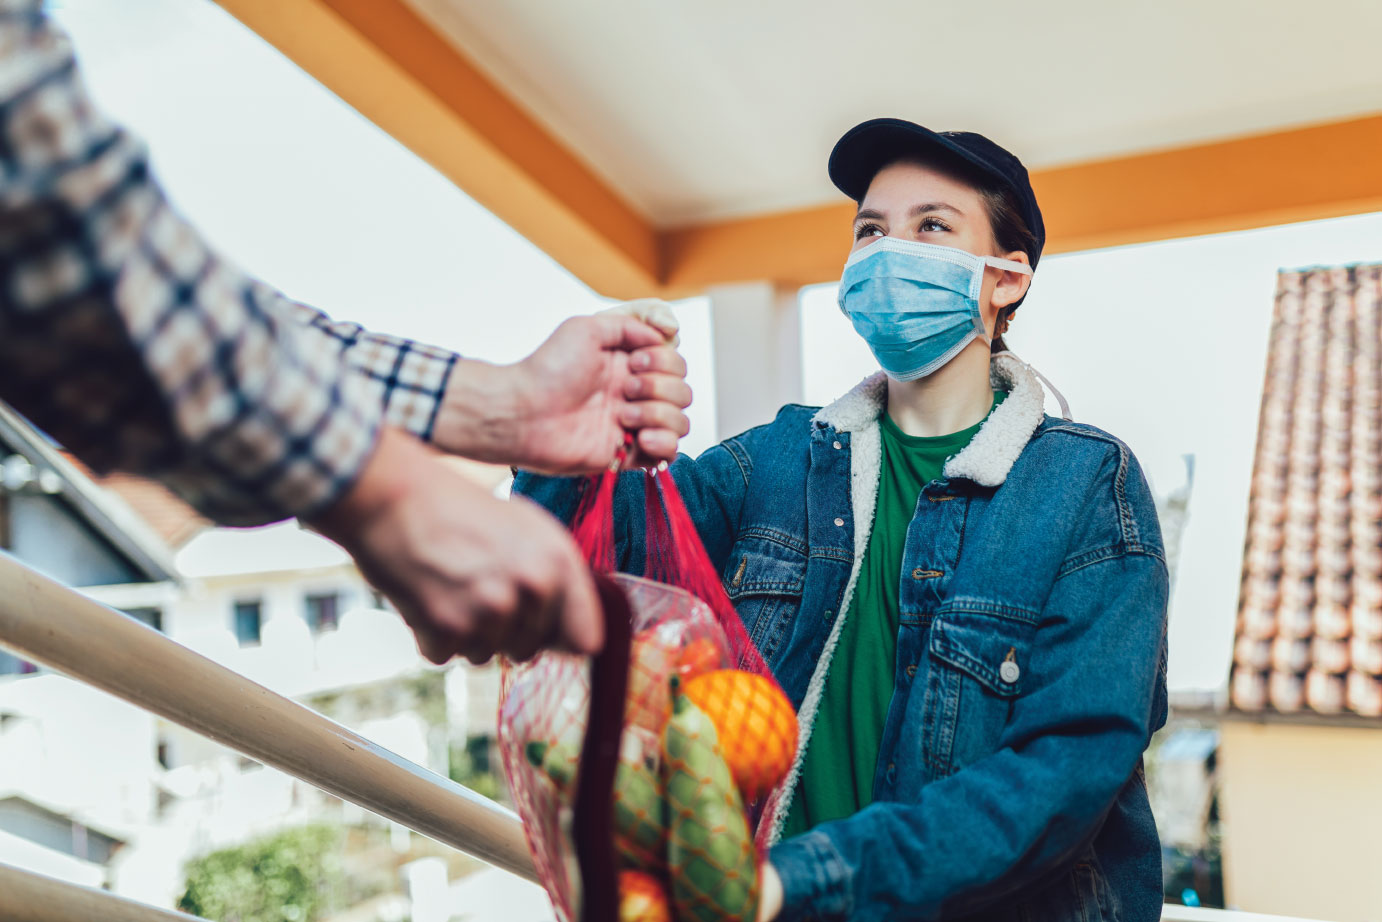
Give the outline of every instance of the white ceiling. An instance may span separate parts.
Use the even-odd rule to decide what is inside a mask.
[[[978,130],[1013,150],[1031,167],[1061,164],[1382,111],[1382,0],[1161,0],[1134,3],[1121,0],[874,0],[862,4],[818,0],[408,0],[654,224],[666,226],[838,200],[824,169],[835,138],[859,120],[882,115],[905,117],[935,128]],[[1380,162],[1382,151],[1358,151]]]

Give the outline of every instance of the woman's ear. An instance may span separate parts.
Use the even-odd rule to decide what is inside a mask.
[[[1001,310],[1016,303],[1026,294],[1031,282],[1031,275],[1008,270],[1000,270],[1000,275],[994,289],[991,302],[993,307]],[[1005,259],[1030,265],[1028,255],[1022,251],[1013,251],[1004,255]]]

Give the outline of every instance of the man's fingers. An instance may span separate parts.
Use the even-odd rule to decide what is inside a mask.
[[[640,401],[627,404],[618,411],[619,423],[625,430],[634,431],[645,429],[666,429],[680,436],[686,436],[690,427],[689,418],[674,404],[661,401]]]
[[[679,437],[675,432],[665,429],[642,429],[636,436],[637,457],[635,467],[650,467],[662,461],[670,462],[676,459]]]
[[[559,633],[561,647],[579,654],[594,655],[603,647],[605,633],[604,626],[604,614],[596,592],[593,579],[587,567],[582,562],[573,569],[565,585],[561,602]]]
[[[409,616],[405,614],[404,619],[412,629],[421,655],[433,664],[442,665],[449,661],[457,652],[457,639],[447,632],[434,627],[428,616]]]
[[[498,648],[516,662],[524,662],[534,657],[538,651],[554,644],[558,639],[557,632],[561,610],[561,599],[559,595],[540,598],[531,594],[525,602],[526,609],[522,616],[510,621],[508,635]]]
[[[675,375],[656,373],[647,373],[632,377],[626,383],[624,389],[625,396],[630,400],[647,401],[661,401],[683,409],[691,404],[693,397],[693,391],[683,378]]]
[[[688,371],[686,361],[677,350],[670,346],[657,346],[638,350],[631,354],[629,362],[629,369],[636,374],[655,372],[684,377]]]
[[[666,342],[666,336],[655,327],[633,317],[614,312],[603,312],[590,317],[580,319],[591,324],[599,348],[606,350],[620,350],[630,352],[646,348],[664,346]]]

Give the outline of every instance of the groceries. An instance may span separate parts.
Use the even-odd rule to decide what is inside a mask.
[[[619,911],[618,922],[672,922],[671,911],[665,889],[657,878],[647,873],[626,870],[619,873]]]
[[[613,469],[586,482],[572,522],[573,537],[595,570],[607,631],[606,647],[594,661],[550,651],[525,664],[505,662],[498,735],[504,766],[538,872],[561,922],[725,922],[756,919],[759,885],[753,819],[788,773],[798,744],[795,713],[745,630],[668,471],[643,473],[643,522],[614,519],[614,498],[620,475]],[[647,578],[615,573],[616,561],[641,570]]]
[[[664,730],[661,769],[669,818],[668,862],[675,913],[679,922],[719,922],[756,919],[758,894],[757,859],[742,797],[723,757],[715,722],[683,692],[674,691],[673,713]],[[680,680],[671,678],[674,690]]]
[[[796,747],[796,718],[789,702],[771,679],[735,669],[723,635],[708,607],[682,590],[636,577],[614,576],[629,600],[635,627],[612,804],[614,859],[620,872],[620,919],[658,919],[658,892],[676,922],[723,922],[754,919],[758,895],[758,863],[747,806],[770,792],[789,770]],[[510,666],[501,717],[501,744],[511,785],[544,881],[563,921],[579,919],[579,882],[567,827],[575,797],[591,682],[584,661],[563,654],[547,654],[530,664]]]

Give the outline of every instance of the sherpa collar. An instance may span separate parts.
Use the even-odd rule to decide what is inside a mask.
[[[999,487],[1044,417],[1044,393],[1035,371],[1011,352],[995,354],[990,363],[991,386],[1007,392],[1007,396],[988,418],[966,448],[947,462],[944,469],[945,477],[967,479],[986,487]],[[858,432],[877,425],[879,417],[886,407],[887,375],[881,371],[865,379],[850,391],[818,412],[813,419],[843,432]]]

